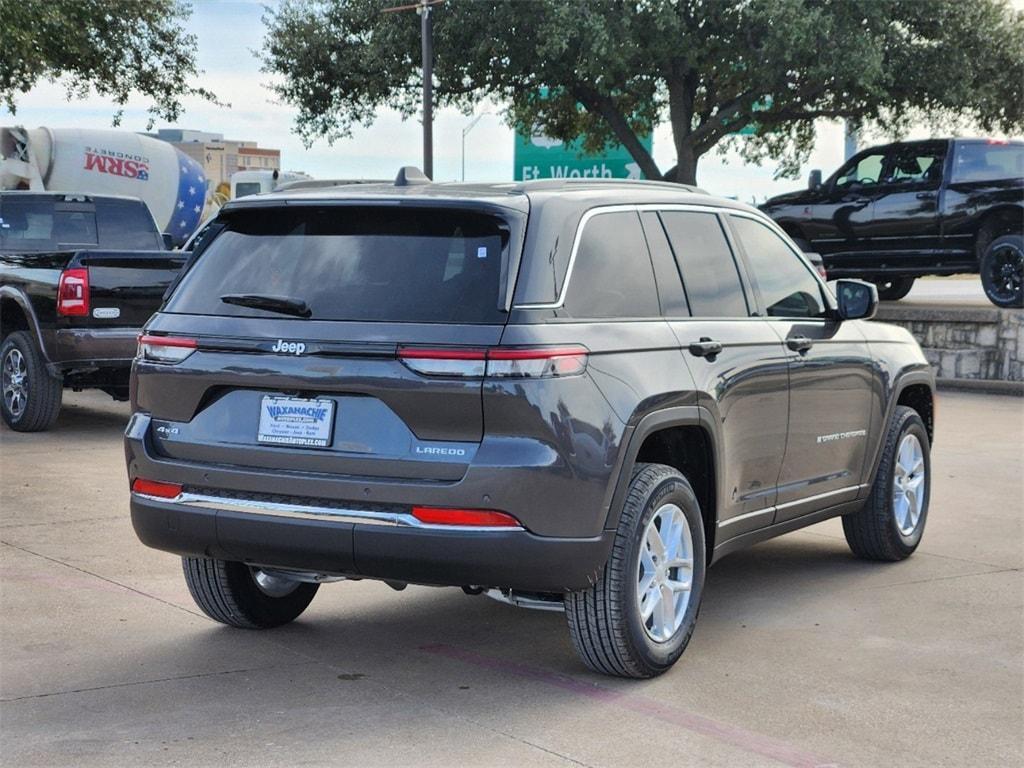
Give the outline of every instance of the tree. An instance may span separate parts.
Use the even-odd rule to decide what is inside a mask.
[[[670,122],[678,164],[667,176],[678,182],[695,183],[698,160],[714,148],[736,143],[748,159],[777,159],[782,175],[793,175],[813,148],[815,118],[845,118],[897,134],[913,121],[925,119],[944,129],[970,123],[988,131],[1018,132],[1024,125],[1024,15],[1010,9],[1005,0],[712,0],[450,0],[434,8],[435,99],[468,112],[482,98],[491,97],[505,106],[510,123],[535,126],[563,141],[583,135],[588,152],[617,141],[626,147],[649,179],[664,175],[639,140],[658,121]],[[268,13],[264,71],[280,76],[274,86],[280,98],[298,108],[297,129],[304,140],[344,138],[356,124],[371,125],[379,107],[397,108],[407,117],[416,114],[420,84],[418,19],[411,13],[381,13],[391,0],[290,0]],[[738,139],[734,134],[743,126],[754,126],[755,135]]]
[[[212,93],[191,84],[200,73],[196,64],[196,38],[182,30],[191,8],[176,0],[0,0],[0,21],[3,31],[0,47],[0,103],[16,115],[16,96],[28,92],[41,78],[52,82],[64,77],[70,98],[85,98],[93,87],[100,95],[112,97],[119,108],[113,118],[118,125],[124,105],[133,92],[143,93],[154,101],[149,108],[150,124],[158,117],[174,122],[182,112],[182,97],[196,95],[216,102]]]

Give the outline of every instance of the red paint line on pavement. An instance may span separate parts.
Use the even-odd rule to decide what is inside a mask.
[[[838,765],[834,761],[825,759],[767,736],[697,714],[661,704],[648,699],[598,686],[540,668],[483,655],[444,644],[422,645],[419,650],[464,662],[476,666],[535,680],[590,699],[649,716],[758,755],[772,759],[793,768],[822,768]]]

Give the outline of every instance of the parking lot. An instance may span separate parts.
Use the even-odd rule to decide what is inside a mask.
[[[380,582],[326,584],[300,621],[263,633],[227,629],[200,616],[184,586],[178,558],[143,548],[131,530],[120,436],[129,410],[97,393],[66,394],[66,406],[54,431],[35,435],[0,431],[0,503],[2,763],[6,765],[558,765],[922,765],[1018,766],[1024,758],[1021,727],[1024,692],[1021,567],[1024,502],[1024,408],[1018,398],[941,392],[939,398],[931,512],[922,546],[912,558],[899,564],[870,564],[851,557],[835,519],[728,557],[711,569],[696,634],[681,663],[661,678],[641,683],[592,676],[577,662],[561,615],[520,610],[453,589],[409,588],[399,594]]]

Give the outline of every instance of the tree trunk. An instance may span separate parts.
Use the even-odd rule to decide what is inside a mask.
[[[696,185],[696,174],[698,159],[693,150],[687,143],[678,150],[678,163],[666,176],[666,180],[682,184]]]
[[[668,80],[669,102],[669,115],[677,157],[677,165],[664,176],[666,180],[683,184],[696,185],[696,176],[697,156],[691,139],[694,95],[695,85],[687,81],[686,76]]]

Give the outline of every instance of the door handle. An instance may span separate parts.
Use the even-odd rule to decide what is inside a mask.
[[[916,198],[920,200],[934,200],[937,198],[937,194],[934,192],[920,192],[916,194]]]
[[[786,338],[786,344],[789,349],[804,354],[813,346],[813,340],[805,336],[794,336]]]
[[[722,344],[707,337],[702,337],[699,341],[690,343],[688,348],[691,354],[698,357],[705,357],[712,361],[716,356],[722,352],[723,348]]]

